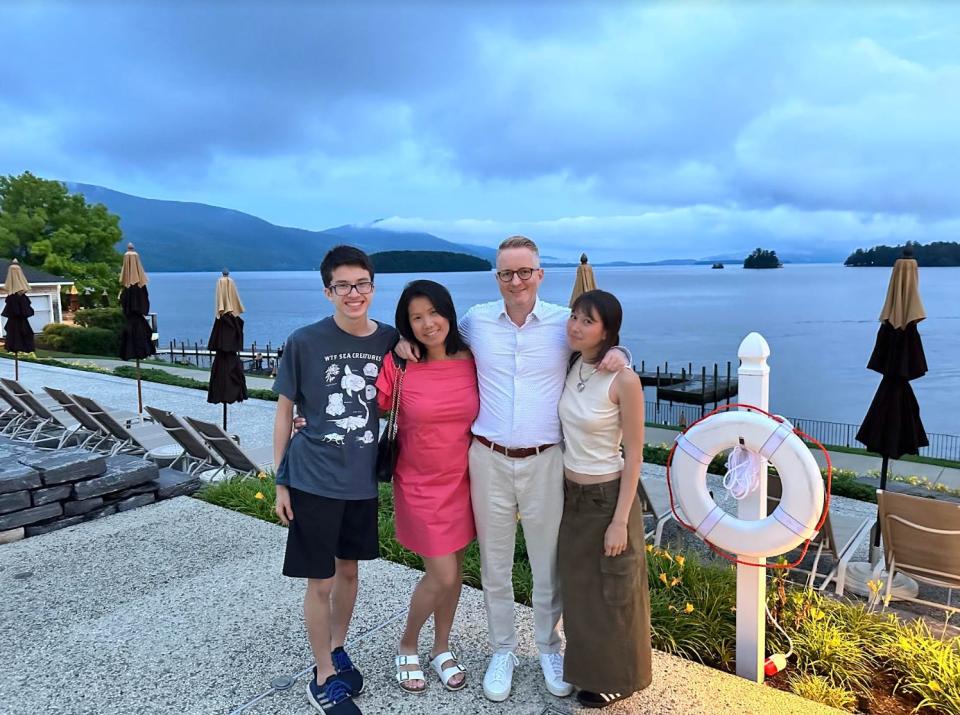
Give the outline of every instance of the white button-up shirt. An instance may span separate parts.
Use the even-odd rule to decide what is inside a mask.
[[[481,409],[473,426],[473,433],[506,447],[519,448],[558,443],[561,439],[561,428],[558,413],[558,404],[564,386],[570,354],[566,338],[566,326],[570,313],[569,308],[544,302],[538,298],[532,311],[522,326],[518,326],[508,317],[503,300],[480,304],[471,308],[460,321],[459,327],[474,356],[477,368]]]

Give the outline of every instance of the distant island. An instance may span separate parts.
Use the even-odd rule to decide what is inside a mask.
[[[742,266],[746,269],[760,269],[781,268],[782,264],[775,251],[756,248],[744,261]]]
[[[459,272],[487,271],[492,270],[492,265],[488,260],[467,254],[443,251],[404,251],[384,251],[371,254],[371,258],[376,272],[385,273]]]
[[[858,249],[844,261],[844,266],[865,267],[892,267],[897,259],[901,258],[904,248],[908,247],[912,248],[914,256],[920,266],[925,267],[943,267],[960,266],[960,242],[934,242],[927,245],[922,245],[917,242],[907,242],[906,246],[876,246],[868,250]]]

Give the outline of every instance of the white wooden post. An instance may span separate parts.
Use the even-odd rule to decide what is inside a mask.
[[[740,556],[740,560],[760,564],[762,567],[737,565],[736,658],[736,672],[740,677],[760,683],[764,680],[766,578],[765,559]],[[769,367],[766,361],[770,354],[769,345],[759,333],[751,332],[741,343],[737,354],[741,363],[738,372],[738,402],[769,410]],[[767,514],[767,461],[762,461],[760,487],[738,503],[738,517],[747,520],[763,519]]]

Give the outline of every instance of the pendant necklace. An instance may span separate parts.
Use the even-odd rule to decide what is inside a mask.
[[[589,373],[585,379],[582,373],[582,368],[584,363],[582,359],[580,365],[578,368],[578,372],[579,380],[576,386],[577,392],[583,392],[586,386],[586,384],[590,379],[597,371],[596,367],[593,368],[592,372]]]

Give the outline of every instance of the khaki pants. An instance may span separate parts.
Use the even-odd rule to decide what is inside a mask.
[[[560,446],[555,446],[540,454],[523,459],[508,458],[474,440],[469,451],[471,495],[481,557],[481,578],[488,620],[489,641],[494,652],[514,651],[518,645],[514,618],[513,563],[518,513],[523,530],[533,577],[533,605],[536,643],[541,653],[559,652],[561,644],[559,629],[561,606],[557,572],[557,541],[563,509],[563,461]]]

